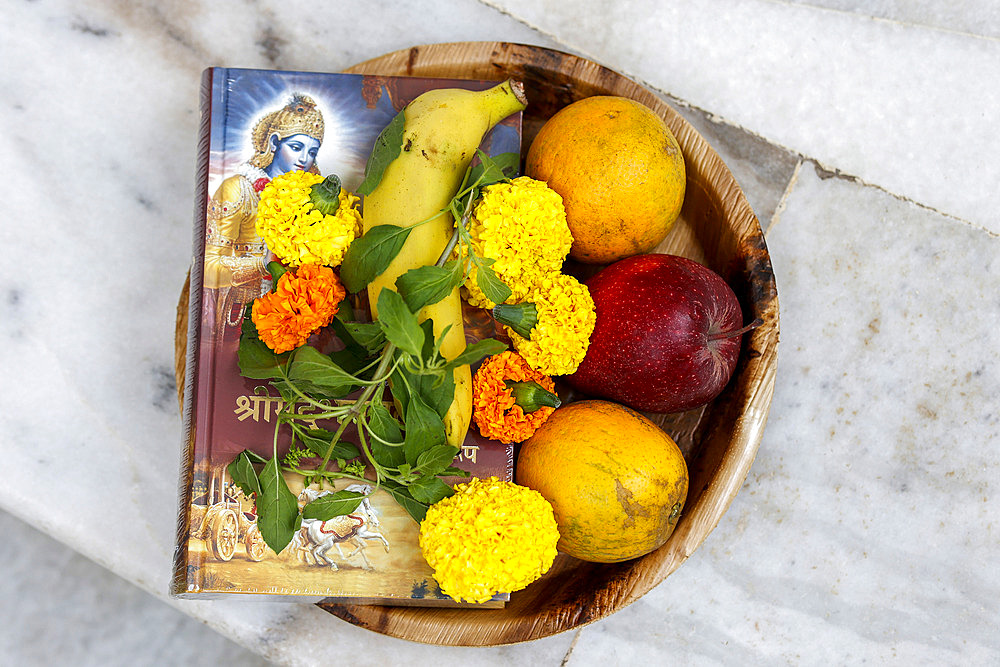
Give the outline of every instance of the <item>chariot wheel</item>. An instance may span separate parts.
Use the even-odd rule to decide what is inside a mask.
[[[248,557],[253,561],[257,562],[262,561],[266,553],[267,547],[258,527],[254,524],[247,531],[244,539],[244,543]]]
[[[210,522],[206,543],[211,556],[219,560],[228,561],[233,558],[239,538],[239,524],[235,511],[224,509],[215,513]]]

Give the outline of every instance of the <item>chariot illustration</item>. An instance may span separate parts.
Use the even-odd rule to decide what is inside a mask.
[[[267,548],[257,524],[257,517],[253,501],[245,497],[240,489],[232,484],[227,484],[225,467],[212,472],[210,484],[204,493],[193,499],[191,517],[192,537],[203,540],[210,556],[216,560],[230,561],[236,553],[239,544],[243,545],[248,558],[256,563],[264,559]]]

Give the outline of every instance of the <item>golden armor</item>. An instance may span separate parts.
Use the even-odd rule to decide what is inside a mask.
[[[237,326],[242,316],[243,306],[261,295],[266,288],[264,282],[269,276],[266,266],[269,254],[255,227],[260,192],[271,179],[266,170],[272,163],[276,146],[283,140],[294,135],[305,135],[322,142],[324,131],[323,116],[310,97],[296,93],[284,107],[266,114],[255,123],[251,136],[254,153],[251,158],[239,167],[237,174],[224,179],[207,206],[207,229],[204,272],[204,287],[221,291],[218,295],[216,328],[218,332],[227,324]],[[319,173],[314,162],[308,171]]]

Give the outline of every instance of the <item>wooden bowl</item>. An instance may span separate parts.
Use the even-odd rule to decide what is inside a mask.
[[[641,558],[618,564],[586,563],[561,554],[548,574],[525,589],[514,593],[505,609],[496,610],[441,609],[320,603],[321,608],[355,625],[399,638],[439,645],[498,645],[533,640],[569,630],[608,616],[642,596],[680,566],[713,530],[745,480],[761,439],[773,393],[778,339],[778,304],[775,282],[761,227],[733,175],[713,149],[681,116],[646,87],[586,59],[540,47],[498,42],[466,42],[420,46],[391,53],[348,68],[349,73],[503,80],[509,77],[524,82],[529,102],[524,115],[523,155],[544,121],[570,102],[593,95],[619,95],[640,101],[662,116],[679,142],[686,159],[687,187],[681,217],[656,252],[682,255],[701,262],[722,275],[740,298],[747,321],[759,316],[764,324],[745,337],[740,362],[725,392],[706,407],[675,415],[648,415],[680,444],[689,465],[690,489],[686,505],[672,536],[661,548]],[[177,351],[177,383],[182,386],[187,324],[187,283],[178,306]]]

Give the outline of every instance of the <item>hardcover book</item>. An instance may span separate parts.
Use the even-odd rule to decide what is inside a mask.
[[[449,87],[482,90],[497,82],[345,74],[211,68],[202,75],[202,100],[184,404],[184,434],[178,526],[171,594],[183,598],[255,593],[299,601],[339,601],[401,605],[458,606],[441,592],[418,548],[418,523],[381,488],[350,514],[327,521],[305,521],[290,545],[277,555],[261,539],[253,493],[249,497],[227,476],[227,466],[245,449],[270,457],[277,415],[282,408],[309,415],[312,406],[286,403],[265,381],[241,377],[237,356],[243,318],[252,301],[270,290],[270,252],[254,228],[259,194],[273,177],[296,168],[339,177],[345,189],[354,192],[363,180],[365,165],[377,136],[407,103],[426,90]],[[493,476],[510,481],[513,476],[513,446],[485,439],[472,427],[453,465],[477,477]],[[483,140],[482,151],[492,155],[520,151],[521,115],[516,114],[495,127]],[[496,335],[492,318],[475,308],[465,309],[466,339],[471,342]],[[287,484],[302,505],[324,492],[303,484],[299,475],[285,474]],[[288,433],[278,430],[278,456],[295,456]],[[319,347],[336,345],[335,334],[325,330],[317,334]],[[368,490],[358,481],[338,480],[337,489]],[[361,315],[368,309],[364,297],[354,297],[353,310]],[[508,596],[500,595],[480,606],[501,607]]]

